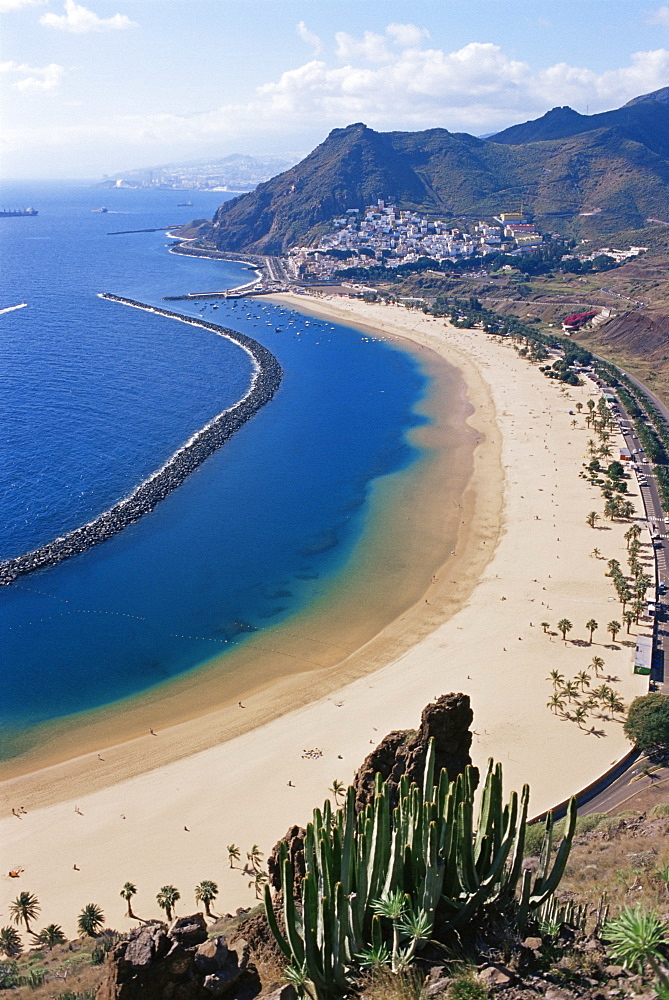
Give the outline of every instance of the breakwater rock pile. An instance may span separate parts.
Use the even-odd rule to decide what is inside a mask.
[[[272,398],[279,387],[283,373],[278,361],[270,351],[252,338],[228,328],[108,293],[100,293],[101,298],[160,315],[208,330],[239,345],[253,360],[254,370],[249,389],[241,400],[212,419],[171,456],[163,466],[144,481],[128,496],[90,522],[26,554],[0,562],[0,584],[8,585],[18,577],[43,567],[54,565],[108,539],[150,511],[177,487]]]

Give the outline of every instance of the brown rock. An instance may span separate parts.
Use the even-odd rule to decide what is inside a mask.
[[[540,951],[543,945],[543,940],[539,937],[527,937],[523,942],[523,947],[533,951]]]
[[[208,933],[205,919],[202,913],[198,912],[192,915],[177,918],[173,921],[168,930],[168,934],[171,939],[187,948],[198,945],[207,940]]]
[[[276,844],[267,860],[267,866],[270,886],[277,891],[281,889],[280,852],[281,844],[285,842],[288,846],[288,856],[293,868],[295,886],[299,886],[304,876],[305,871],[304,854],[304,839],[306,835],[306,830],[298,826],[291,826],[284,837]]]
[[[621,966],[612,964],[605,967],[604,974],[611,978],[616,978],[621,976],[625,974],[625,969]]]
[[[294,987],[290,984],[285,984],[262,998],[262,1000],[298,1000],[298,996]]]
[[[373,801],[375,773],[380,773],[383,779],[389,782],[391,795],[395,795],[401,778],[404,774],[412,781],[422,784],[428,739],[435,738],[435,777],[445,768],[452,781],[471,763],[470,751],[472,736],[469,728],[473,720],[469,697],[464,694],[448,694],[442,696],[423,710],[419,731],[408,730],[392,732],[370,753],[357,773],[354,782],[356,790],[356,807],[360,810]]]
[[[160,925],[147,925],[131,933],[125,949],[124,959],[133,972],[145,968],[152,962],[163,957],[169,949],[170,945],[164,926]]]
[[[480,969],[478,973],[478,977],[487,987],[500,989],[510,985],[513,981],[514,976],[512,972],[504,966],[497,964],[489,964]]]
[[[204,980],[203,986],[213,997],[221,997],[227,995],[237,983],[242,975],[242,971],[234,965],[230,965],[224,969],[206,976]]]
[[[224,966],[229,954],[227,945],[223,936],[219,936],[206,941],[198,946],[194,958],[194,963],[197,970],[202,973],[209,974],[219,971]]]

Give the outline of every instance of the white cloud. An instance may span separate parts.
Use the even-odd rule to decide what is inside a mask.
[[[633,53],[624,65],[602,72],[563,62],[538,67],[509,55],[499,45],[477,40],[451,52],[431,46],[423,30],[412,26],[389,27],[383,34],[337,35],[337,45],[342,61],[315,57],[257,88],[246,101],[191,115],[161,114],[102,116],[44,124],[38,130],[25,123],[3,138],[13,148],[97,150],[96,156],[111,162],[122,154],[126,162],[158,156],[208,155],[211,148],[265,148],[288,141],[295,147],[306,148],[323,139],[330,129],[361,121],[378,130],[415,130],[438,127],[481,134],[539,116],[555,105],[569,105],[581,112],[598,112],[621,106],[631,98],[669,85],[669,49]],[[21,89],[50,91],[56,87],[63,67],[36,69],[11,65]]]
[[[300,21],[296,26],[296,31],[301,40],[312,47],[314,56],[320,54],[323,48],[321,40],[318,35],[317,35],[308,28],[304,21]]]
[[[21,64],[11,61],[0,64],[0,73],[17,75],[18,79],[14,80],[11,85],[14,89],[24,93],[42,93],[53,94],[58,88],[64,73],[64,67],[54,63],[49,64],[43,67],[33,67],[27,64]]]
[[[650,15],[651,16],[647,19],[647,23],[652,24],[657,24],[669,27],[669,6],[665,5],[660,7]]]
[[[415,47],[419,46],[424,38],[429,38],[429,31],[424,28],[420,28],[412,24],[390,23],[386,29],[386,35],[395,41],[398,45],[406,47]]]
[[[12,12],[26,6],[46,3],[48,0],[0,0],[0,14]]]
[[[65,13],[61,15],[46,13],[39,19],[42,25],[77,34],[115,30],[123,30],[137,26],[136,22],[131,21],[126,15],[117,13],[108,18],[100,18],[97,14],[72,0],[65,0]]]

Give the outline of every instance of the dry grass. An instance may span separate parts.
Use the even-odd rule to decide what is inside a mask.
[[[71,993],[94,994],[103,977],[103,965],[91,965],[91,953],[96,941],[90,939],[86,941],[75,941],[56,947],[50,952],[47,948],[30,950],[18,958],[18,973],[24,976],[29,975],[31,971],[46,973],[45,980],[40,986],[21,986],[13,988],[6,994],[16,1000],[55,1000],[63,994]],[[2,962],[3,968],[8,964],[6,960]]]
[[[617,815],[602,817],[595,828],[575,838],[567,869],[558,891],[560,898],[571,898],[595,907],[602,893],[606,892],[612,916],[617,914],[624,906],[642,904],[663,913],[669,913],[669,886],[660,874],[669,868],[669,817],[640,817],[637,812],[628,811]]]
[[[423,977],[417,970],[411,969],[401,974],[394,974],[388,969],[380,969],[366,974],[360,981],[360,994],[361,1000],[421,1000]]]

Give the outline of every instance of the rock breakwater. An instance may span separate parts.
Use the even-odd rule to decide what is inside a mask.
[[[236,343],[252,357],[254,369],[249,389],[241,400],[215,417],[195,434],[167,460],[163,466],[144,481],[128,496],[90,522],[71,531],[25,554],[0,562],[0,585],[10,585],[17,577],[60,562],[108,539],[153,509],[163,499],[184,482],[186,478],[220,447],[274,396],[281,382],[283,373],[276,357],[263,345],[239,332],[205,321],[108,293],[100,293],[101,298],[163,316],[211,331]]]

